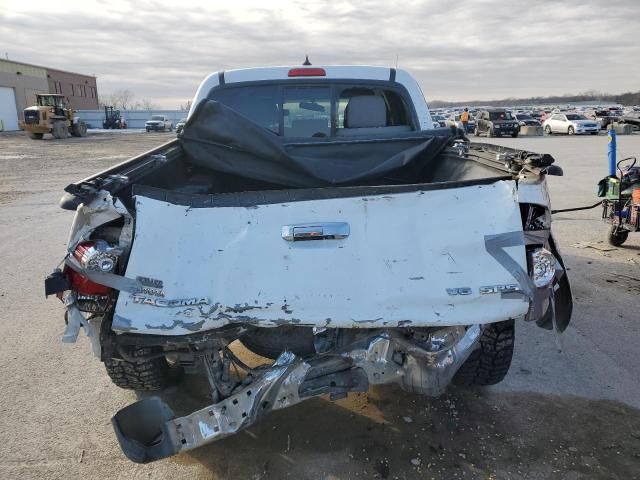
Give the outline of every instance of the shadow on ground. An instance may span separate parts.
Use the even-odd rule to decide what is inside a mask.
[[[393,386],[376,387],[366,394],[353,394],[348,398],[334,403],[324,399],[314,399],[285,410],[275,412],[255,425],[237,435],[167,460],[184,465],[196,462],[207,467],[214,478],[245,479],[343,479],[366,478],[399,479],[430,478],[537,479],[640,479],[640,411],[615,402],[527,393],[505,394],[482,390],[450,389],[449,393],[435,400],[406,393]],[[181,416],[206,403],[207,381],[200,377],[187,377],[180,388],[163,396]]]

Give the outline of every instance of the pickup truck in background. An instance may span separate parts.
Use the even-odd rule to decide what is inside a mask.
[[[376,384],[397,383],[406,391],[437,396],[453,381],[464,385],[490,385],[501,381],[510,367],[516,321],[531,321],[546,329],[564,331],[570,320],[573,302],[564,264],[552,233],[546,175],[561,175],[551,156],[470,141],[458,128],[434,128],[427,104],[415,80],[402,69],[359,66],[305,66],[244,69],[213,73],[200,84],[183,131],[170,142],[66,187],[61,207],[75,212],[63,268],[52,272],[44,288],[64,301],[67,324],[62,341],[75,342],[82,327],[114,383],[123,388],[152,392],[176,383],[184,372],[205,372],[211,385],[212,403],[179,418],[161,398],[150,395],[120,410],[111,420],[124,453],[135,462],[151,462],[232,435],[271,412],[323,394],[335,399]],[[229,346],[236,340],[273,363],[248,366]]]
[[[145,122],[145,128],[147,132],[154,131],[173,131],[173,126],[172,121],[167,116],[163,115],[152,115],[151,119]]]

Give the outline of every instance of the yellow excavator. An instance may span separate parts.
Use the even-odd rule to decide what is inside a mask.
[[[20,122],[20,128],[26,131],[31,139],[42,139],[44,134],[51,133],[55,138],[60,139],[66,138],[70,134],[77,137],[83,137],[87,135],[87,127],[85,123],[76,116],[75,110],[67,107],[63,95],[53,94],[36,94],[36,105],[29,107],[24,110],[24,121]]]

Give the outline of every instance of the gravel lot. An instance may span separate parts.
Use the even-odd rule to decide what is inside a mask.
[[[61,140],[32,141],[21,134],[0,134],[0,246],[0,336],[4,341],[0,353],[0,479],[138,478],[241,479],[470,478],[493,479],[640,479],[640,374],[637,365],[639,350],[640,234],[630,236],[625,248],[607,252],[571,246],[580,241],[602,241],[605,230],[598,210],[555,215],[554,228],[570,271],[576,306],[573,323],[561,337],[528,324],[519,324],[516,355],[508,378],[498,387],[474,390],[453,389],[437,400],[407,394],[395,387],[380,387],[335,403],[319,398],[276,413],[239,435],[177,457],[147,465],[135,465],[122,456],[109,421],[114,412],[135,400],[135,395],[111,385],[101,363],[92,357],[84,334],[76,345],[62,345],[63,307],[55,298],[44,300],[42,280],[62,257],[72,214],[56,207],[64,185],[167,141],[171,134],[115,132]],[[496,143],[553,154],[566,176],[550,178],[554,209],[595,203],[595,183],[606,174],[606,135],[594,137],[565,137],[491,139]],[[191,377],[178,389],[164,394],[180,413],[188,411],[194,400],[206,396],[206,379]],[[640,154],[640,135],[618,137],[620,155]]]

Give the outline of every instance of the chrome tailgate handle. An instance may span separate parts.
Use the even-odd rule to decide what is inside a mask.
[[[286,225],[282,227],[282,238],[287,241],[323,240],[334,239],[343,239],[348,237],[350,233],[350,228],[348,223],[344,222],[324,222],[315,224],[306,224]]]

